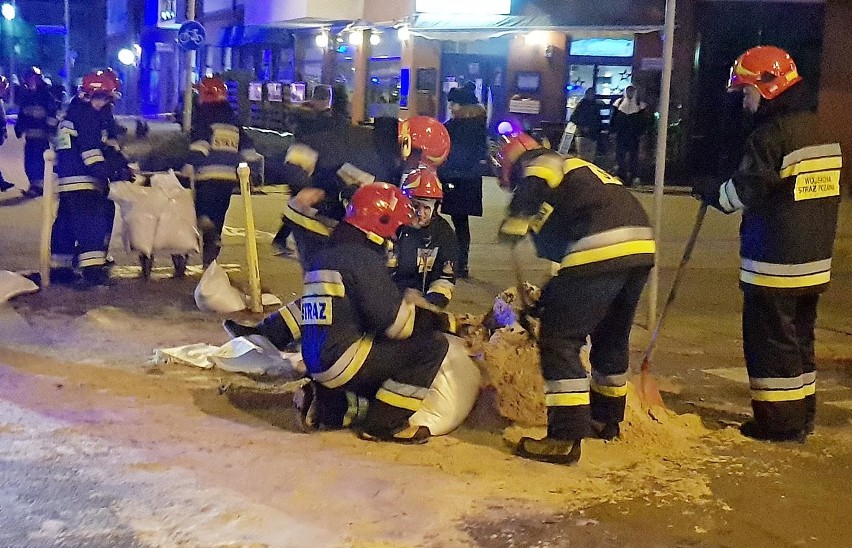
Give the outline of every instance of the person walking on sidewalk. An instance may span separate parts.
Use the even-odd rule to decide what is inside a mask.
[[[572,464],[580,459],[582,439],[593,436],[611,440],[620,434],[620,424],[624,418],[630,334],[636,309],[649,272],[654,263],[655,243],[647,215],[638,200],[614,177],[593,164],[577,158],[566,158],[540,145],[529,135],[518,133],[507,137],[500,154],[502,172],[501,186],[513,192],[508,215],[500,227],[500,242],[515,246],[530,233],[539,256],[559,264],[558,273],[544,287],[534,313],[542,320],[538,338],[547,410],[547,435],[545,439],[522,438],[514,453],[525,458],[560,464]],[[592,342],[590,379],[580,359],[580,351],[589,336]]]
[[[744,293],[742,322],[744,354],[750,382],[754,418],[740,426],[743,435],[765,441],[802,441],[813,431],[816,413],[814,333],[819,295],[828,288],[840,199],[841,147],[836,141],[821,135],[817,115],[808,109],[808,91],[789,53],[774,46],[759,46],[746,51],[733,64],[727,89],[743,91],[743,109],[756,116],[756,126],[748,139],[740,166],[731,178],[720,185],[695,189],[706,203],[728,214],[742,210],[740,285]]]
[[[482,162],[486,161],[488,150],[487,135],[486,112],[469,86],[452,90],[448,98],[450,102],[452,117],[445,124],[450,137],[451,146],[449,156],[439,170],[438,174],[443,184],[444,197],[441,210],[451,218],[458,243],[458,263],[456,267],[456,276],[463,279],[469,276],[470,229],[469,216],[483,216],[482,181]]]
[[[637,88],[631,84],[625,90],[624,95],[613,103],[614,110],[612,120],[613,129],[616,133],[616,160],[617,166],[616,173],[622,181],[631,186],[636,186],[640,183],[639,172],[639,151],[641,139],[648,125],[648,105],[640,100]]]
[[[597,99],[594,88],[588,88],[585,92],[584,96],[577,105],[569,120],[577,126],[575,141],[578,155],[581,159],[594,163],[597,153],[598,142],[602,127],[601,104]]]

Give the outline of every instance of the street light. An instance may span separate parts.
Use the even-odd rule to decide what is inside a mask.
[[[123,48],[117,52],[118,60],[123,64],[127,66],[135,65],[136,61],[136,53],[132,50],[128,48]]]
[[[2,4],[2,8],[0,8],[0,12],[6,21],[11,21],[16,18],[17,13],[16,12],[16,6],[13,4],[7,2]]]

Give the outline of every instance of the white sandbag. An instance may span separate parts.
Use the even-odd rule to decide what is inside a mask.
[[[211,357],[217,367],[226,371],[289,380],[297,380],[304,377],[306,373],[297,354],[295,360],[282,354],[269,340],[260,335],[251,335],[247,337],[237,337],[219,348]]]
[[[166,252],[172,254],[183,254],[196,253],[200,251],[200,236],[197,226],[195,206],[191,190],[180,187],[164,192],[167,197],[167,204],[160,214],[156,229],[153,247],[155,251]]]
[[[231,285],[227,272],[214,260],[203,274],[201,279],[194,292],[195,302],[200,310],[226,314],[246,309],[245,295]]]
[[[4,270],[0,270],[0,303],[5,302],[17,296],[25,294],[37,292],[40,288],[34,282],[16,273]]]
[[[207,369],[214,367],[214,363],[211,357],[220,348],[204,343],[197,343],[176,347],[157,349],[155,350],[153,362],[156,365],[171,364],[175,364],[191,366]]]
[[[461,425],[470,413],[479,395],[481,378],[479,369],[468,355],[461,338],[447,335],[449,350],[420,408],[409,419],[410,424],[418,426],[426,426],[433,436],[446,435]]]
[[[122,222],[122,237],[125,248],[128,252],[135,252],[150,256],[154,250],[154,243],[157,226],[161,212],[168,207],[168,198],[164,193],[148,187],[143,187],[131,182],[117,182],[110,184],[109,198],[119,205]]]

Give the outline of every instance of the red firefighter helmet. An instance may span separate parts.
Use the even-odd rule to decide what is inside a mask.
[[[442,200],[443,196],[442,185],[433,169],[428,166],[420,165],[405,176],[401,188],[402,192],[410,199],[418,198],[427,199]]]
[[[46,85],[46,82],[42,71],[38,66],[33,66],[28,69],[23,78],[23,82],[25,87],[30,90],[38,89]]]
[[[399,135],[403,158],[408,158],[414,150],[422,150],[421,160],[436,167],[442,165],[446,160],[450,151],[450,137],[448,131],[437,119],[426,116],[416,116],[400,122]]]
[[[111,99],[118,99],[120,96],[120,80],[112,69],[108,68],[104,70],[98,70],[87,74],[83,77],[81,90],[87,97],[105,96]]]
[[[362,186],[355,192],[347,208],[344,220],[369,235],[376,235],[384,239],[392,239],[402,225],[410,225],[414,216],[413,209],[409,200],[398,187],[385,183],[370,183]]]
[[[199,100],[200,104],[207,104],[227,102],[227,87],[224,81],[220,77],[204,77],[197,86],[199,94]]]
[[[4,76],[0,75],[0,99],[4,100],[8,98],[8,95],[10,87],[9,80]]]
[[[746,51],[733,64],[728,85],[728,90],[739,89],[748,86],[755,86],[762,97],[767,100],[772,100],[794,85],[802,80],[795,63],[788,53],[782,49],[772,46],[757,46]]]
[[[511,174],[514,165],[525,152],[544,148],[534,138],[527,134],[522,132],[503,135],[503,143],[497,155],[497,159],[501,167],[500,184],[503,188],[511,188]]]

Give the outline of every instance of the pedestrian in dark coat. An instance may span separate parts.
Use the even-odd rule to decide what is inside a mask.
[[[461,88],[450,93],[448,98],[451,107],[452,117],[445,124],[451,139],[451,149],[447,162],[439,169],[439,176],[443,184],[444,197],[441,210],[451,217],[458,242],[458,261],[456,273],[457,278],[467,278],[470,241],[469,216],[483,216],[482,195],[482,163],[486,161],[488,151],[487,140],[486,111],[469,88]]]
[[[642,134],[647,130],[650,115],[647,104],[639,100],[637,88],[631,85],[625,89],[624,96],[616,100],[613,104],[614,109],[612,122],[616,135],[617,174],[623,181],[631,186],[637,186],[640,182],[639,173],[639,150]]]

